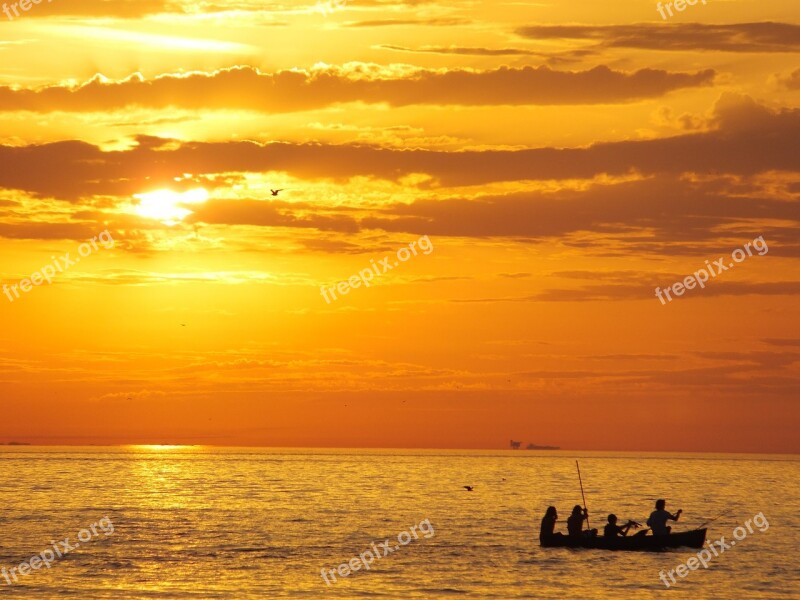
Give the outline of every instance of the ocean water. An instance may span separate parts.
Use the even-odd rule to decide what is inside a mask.
[[[0,451],[0,569],[8,570],[64,541],[78,547],[9,583],[0,574],[0,596],[11,598],[649,598],[666,592],[658,572],[675,568],[697,552],[686,548],[651,554],[539,548],[538,525],[547,505],[557,505],[562,521],[580,497],[574,459],[579,458],[592,527],[601,527],[608,512],[644,522],[656,497],[667,498],[669,510],[685,509],[676,529],[687,529],[729,511],[710,525],[709,540],[732,539],[733,530],[761,512],[769,525],[763,533],[757,528],[702,567],[671,584],[668,598],[799,598],[800,588],[796,554],[799,530],[800,456],[688,455],[528,451],[449,451],[220,449],[200,447],[93,447],[73,448],[3,447]],[[335,568],[373,547],[382,555],[369,566],[326,583],[320,571]],[[384,557],[386,538],[392,551]]]

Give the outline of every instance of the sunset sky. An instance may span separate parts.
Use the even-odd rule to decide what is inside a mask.
[[[176,443],[330,447],[507,448],[509,439],[574,449],[800,452],[800,176],[800,7],[797,0],[707,0],[663,20],[651,0],[492,1],[408,0],[293,1],[51,0],[0,16],[0,280],[11,287],[70,253],[75,264],[18,296],[0,294],[0,441],[58,444]],[[769,248],[663,306],[656,293],[760,236]],[[320,293],[425,236],[434,247],[331,303]],[[115,243],[79,254],[79,246],[106,230]]]

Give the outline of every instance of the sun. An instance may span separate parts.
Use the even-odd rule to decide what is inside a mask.
[[[157,220],[168,225],[174,225],[180,222],[193,211],[185,206],[205,202],[209,196],[208,192],[201,187],[183,192],[177,192],[167,189],[158,190],[151,192],[133,195],[139,201],[135,208],[135,213],[143,217]]]

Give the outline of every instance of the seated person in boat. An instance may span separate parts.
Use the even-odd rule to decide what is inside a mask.
[[[567,522],[569,537],[573,538],[588,537],[595,537],[597,534],[597,529],[587,530],[584,531],[583,526],[584,520],[588,520],[588,510],[579,505],[575,505],[571,515],[568,519]]]
[[[652,512],[647,521],[647,524],[653,532],[653,535],[669,535],[672,528],[666,525],[668,520],[678,521],[682,511],[680,508],[674,515],[665,510],[665,505],[666,503],[664,499],[658,499],[655,506],[656,510]]]
[[[556,508],[553,506],[549,506],[546,511],[546,513],[541,522],[540,533],[540,542],[555,537],[563,537],[562,533],[554,531],[558,516]]]
[[[617,535],[626,536],[631,527],[637,528],[640,526],[637,522],[630,520],[627,522],[625,526],[617,526],[617,516],[611,513],[608,517],[608,522],[604,528],[604,536],[609,538],[619,536]]]

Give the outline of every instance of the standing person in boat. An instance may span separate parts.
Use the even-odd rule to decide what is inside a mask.
[[[672,520],[677,522],[683,510],[679,509],[674,515],[665,510],[666,503],[664,499],[658,499],[655,505],[656,510],[652,512],[646,523],[652,531],[653,535],[669,535],[672,528],[666,525],[668,520]]]
[[[556,508],[553,506],[549,506],[541,522],[540,533],[540,543],[546,540],[556,537],[563,537],[562,533],[554,531],[558,515]]]
[[[631,527],[638,528],[640,525],[634,521],[629,520],[625,526],[617,526],[617,516],[613,514],[608,514],[608,522],[604,528],[604,536],[608,538],[616,537],[619,535],[626,536]]]
[[[591,537],[595,537],[597,534],[597,529],[587,530],[582,529],[584,520],[588,520],[588,510],[579,505],[575,505],[570,516],[567,521],[568,532],[570,538]]]

